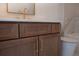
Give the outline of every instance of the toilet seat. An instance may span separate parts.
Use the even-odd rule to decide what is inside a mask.
[[[79,39],[79,33],[72,33],[70,34],[66,34],[65,36],[72,38],[74,38]]]
[[[75,48],[76,50],[78,40],[74,39],[75,38],[65,37],[61,37],[62,43],[62,51],[61,55],[64,56],[73,56],[75,52]]]
[[[69,42],[74,43],[79,42],[79,40],[75,38],[74,40],[74,38],[66,37],[61,37],[61,40],[65,42]]]

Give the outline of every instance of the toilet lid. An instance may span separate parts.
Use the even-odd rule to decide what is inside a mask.
[[[68,37],[79,39],[79,33],[72,33],[70,34],[65,35]]]
[[[61,40],[67,42],[76,43],[74,42],[79,42],[79,40],[75,38],[74,40],[74,38],[66,37],[61,37]]]

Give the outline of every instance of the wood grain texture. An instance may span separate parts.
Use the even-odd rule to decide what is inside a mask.
[[[0,23],[0,40],[4,40],[9,39],[18,38],[18,24],[6,23]]]
[[[41,56],[58,56],[60,52],[61,47],[59,46],[61,46],[60,42],[61,44],[60,40],[61,42],[60,37],[60,28],[61,28],[59,23],[18,23],[20,24],[14,23],[9,23],[5,22],[7,23],[0,23],[0,55],[3,56],[38,56],[36,55]]]
[[[59,47],[58,49],[59,46],[59,36],[57,35],[51,34],[53,35],[40,36],[39,37],[39,55],[42,56],[57,56],[58,54],[59,49],[58,51]]]
[[[60,26],[60,24],[52,24],[52,33],[56,33],[61,31]]]
[[[27,38],[15,40],[6,41],[4,42],[0,42],[0,55],[3,56],[36,56],[37,54],[37,37],[30,37],[32,38]]]
[[[50,30],[51,26],[50,24],[41,24],[37,23],[39,24],[32,23],[30,24],[20,24],[20,33],[21,31],[20,36],[22,37],[33,36],[43,34],[51,33],[51,28]]]

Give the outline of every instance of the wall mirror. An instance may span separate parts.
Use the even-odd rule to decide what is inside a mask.
[[[35,15],[35,3],[7,3],[7,12],[10,13],[22,14],[31,15]]]

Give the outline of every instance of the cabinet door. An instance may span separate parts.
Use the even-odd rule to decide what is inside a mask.
[[[37,55],[37,50],[38,52],[37,47],[37,37],[30,37],[32,38],[28,38],[15,40],[8,41],[0,42],[0,55],[3,56],[33,56]]]
[[[51,33],[51,25],[49,24],[45,24],[33,23],[29,23],[25,24],[20,24],[20,33],[21,31],[20,36],[23,37],[32,36],[37,35],[49,33]]]
[[[0,23],[0,40],[4,40],[9,39],[18,38],[18,24],[8,23]]]
[[[60,28],[60,23],[56,24],[52,24],[52,33],[59,33],[61,29],[60,30],[61,26]]]
[[[59,39],[58,35],[50,34],[52,35],[40,36],[39,39],[39,55],[44,56],[57,56],[59,52]]]

